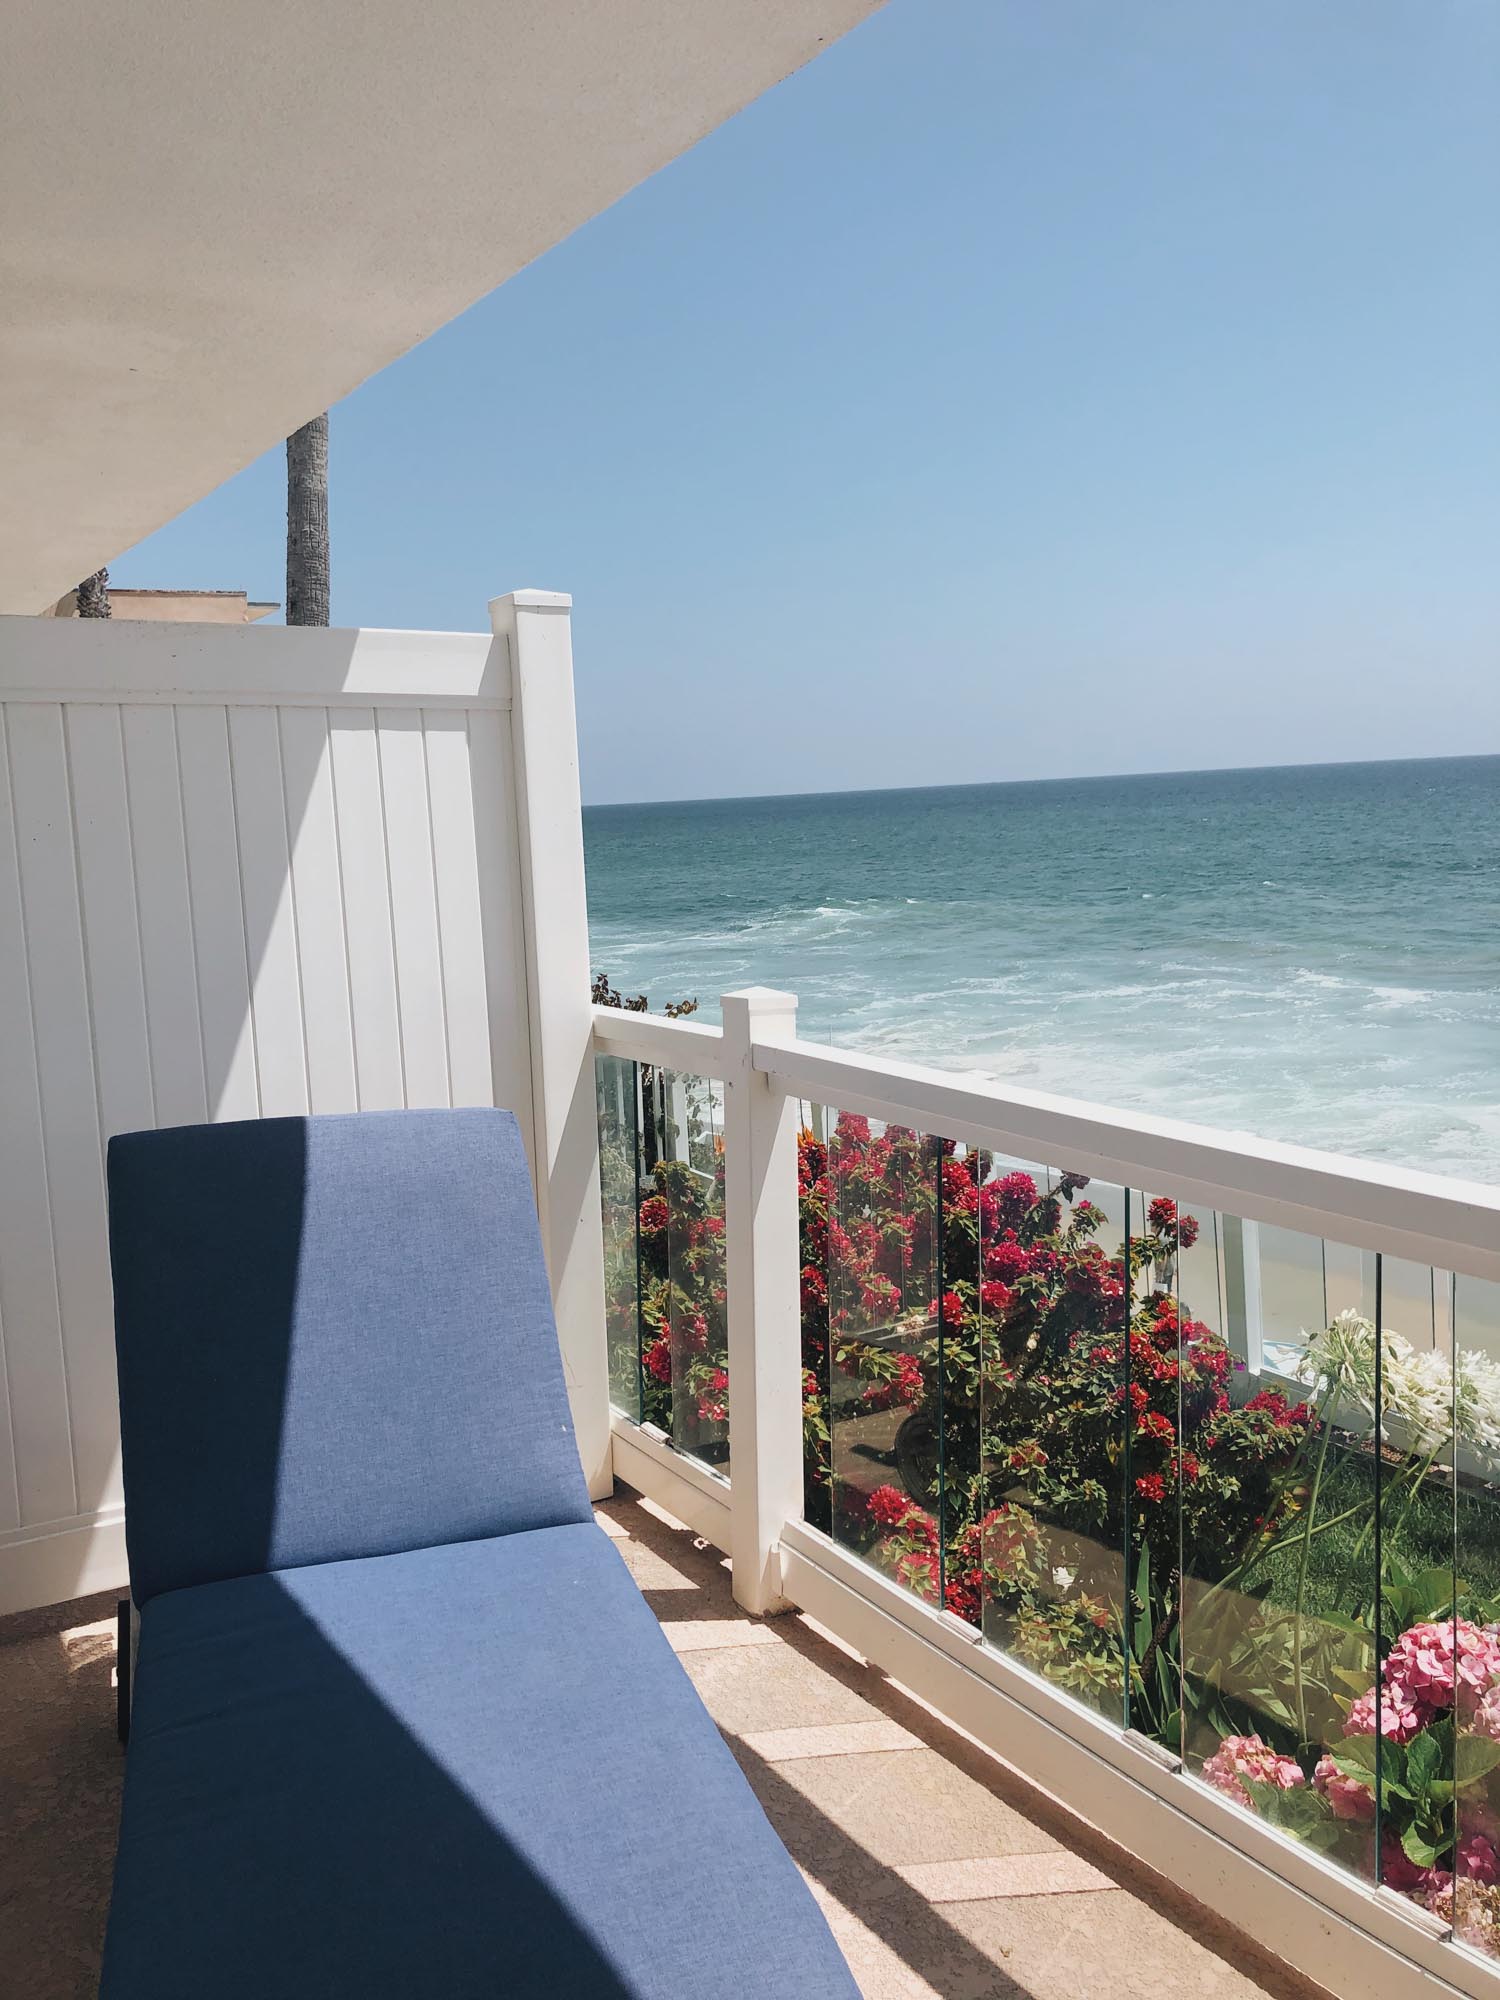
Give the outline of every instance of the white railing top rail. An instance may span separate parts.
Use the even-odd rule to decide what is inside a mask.
[[[796,1039],[784,1043],[754,1042],[753,1067],[787,1095],[959,1140],[1053,1168],[1075,1171],[1150,1195],[1167,1195],[1236,1216],[1475,1278],[1500,1282],[1500,1187],[1470,1182],[978,1080]],[[713,1028],[652,1015],[596,1008],[595,1042],[600,1052],[646,1061],[688,1074],[722,1079],[726,1070],[722,1035]]]
[[[595,1005],[594,1010],[594,1044],[597,1053],[631,1059],[689,1075],[722,1081],[727,1071],[722,1032],[715,1026],[643,1012]]]

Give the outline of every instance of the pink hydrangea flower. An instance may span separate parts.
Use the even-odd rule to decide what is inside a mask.
[[[1326,1755],[1318,1761],[1314,1774],[1314,1786],[1326,1799],[1335,1817],[1347,1821],[1361,1821],[1374,1819],[1376,1806],[1373,1789],[1340,1771],[1331,1755]]]
[[[1423,1872],[1424,1879],[1419,1888],[1420,1898],[1426,1908],[1446,1922],[1452,1923],[1454,1919],[1454,1876],[1448,1871],[1435,1868]]]
[[[1500,1638],[1467,1620],[1446,1620],[1412,1626],[1397,1640],[1383,1666],[1383,1676],[1388,1686],[1405,1688],[1416,1702],[1425,1701],[1436,1713],[1453,1707],[1456,1686],[1460,1695],[1477,1700],[1500,1678]]]
[[[1385,1886],[1402,1893],[1420,1892],[1426,1888],[1430,1871],[1415,1865],[1407,1856],[1398,1838],[1388,1831],[1382,1834],[1380,1849],[1380,1879]]]
[[[1500,1684],[1489,1689],[1481,1696],[1469,1722],[1469,1726],[1473,1733],[1500,1741]]]
[[[1456,1859],[1458,1875],[1486,1885],[1500,1884],[1500,1853],[1491,1839],[1482,1833],[1474,1832],[1467,1835],[1458,1842]]]
[[[1286,1791],[1306,1783],[1305,1774],[1294,1759],[1279,1755],[1258,1734],[1225,1737],[1204,1764],[1201,1775],[1206,1782],[1253,1810],[1253,1802],[1244,1781],[1270,1784]]]
[[[1385,1739],[1398,1744],[1406,1744],[1433,1719],[1435,1711],[1427,1704],[1416,1699],[1405,1684],[1389,1685],[1379,1693],[1380,1731]],[[1345,1735],[1375,1735],[1377,1690],[1373,1689],[1353,1702],[1345,1723]]]

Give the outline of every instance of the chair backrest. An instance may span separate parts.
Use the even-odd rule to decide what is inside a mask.
[[[514,1115],[487,1109],[260,1120],[122,1135],[110,1141],[108,1171],[128,1547],[133,1595],[139,1605],[161,1591],[278,1568],[388,1553],[590,1518],[574,1437],[527,1167]]]

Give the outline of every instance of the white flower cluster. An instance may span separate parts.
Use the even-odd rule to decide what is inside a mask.
[[[1405,1428],[1407,1445],[1428,1454],[1453,1437],[1488,1454],[1500,1453],[1500,1364],[1478,1350],[1460,1350],[1454,1367],[1436,1350],[1417,1351],[1402,1335],[1387,1327],[1380,1332],[1380,1428],[1383,1436],[1393,1419]],[[1348,1308],[1320,1333],[1310,1336],[1296,1371],[1299,1380],[1316,1390],[1327,1388],[1331,1410],[1335,1404],[1346,1422],[1354,1408],[1363,1412],[1373,1430],[1376,1423],[1376,1329],[1370,1320]]]

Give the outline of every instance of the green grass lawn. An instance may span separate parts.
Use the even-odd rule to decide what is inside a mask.
[[[1429,1477],[1405,1512],[1405,1481],[1395,1498],[1390,1491],[1397,1468],[1386,1468],[1383,1532],[1385,1547],[1413,1572],[1453,1566],[1457,1526],[1457,1575],[1483,1603],[1500,1597],[1500,1493],[1461,1480],[1456,1496],[1451,1485]],[[1376,1466],[1368,1452],[1340,1449],[1330,1462],[1319,1494],[1317,1518],[1323,1522],[1352,1509],[1350,1517],[1312,1539],[1305,1608],[1315,1615],[1329,1610],[1349,1614],[1370,1604],[1374,1582],[1374,1538],[1366,1531],[1376,1506]],[[1255,1572],[1258,1579],[1270,1578],[1270,1600],[1290,1606],[1295,1596],[1301,1544],[1294,1540],[1268,1556]],[[1355,1564],[1362,1533],[1364,1546]]]

